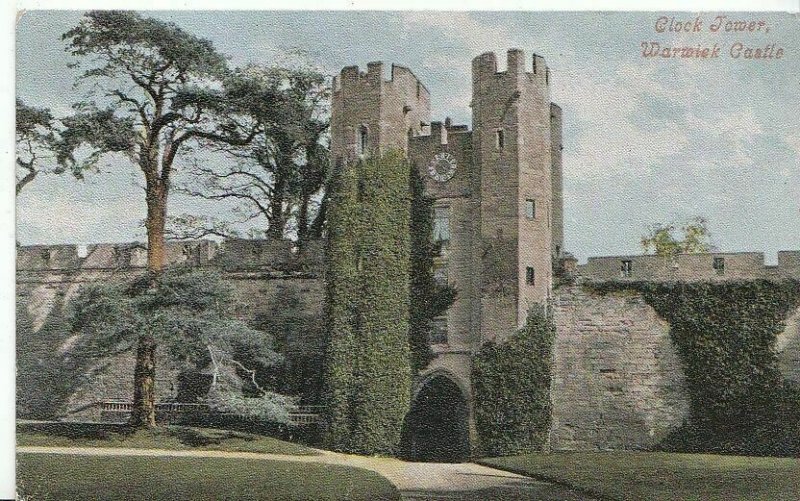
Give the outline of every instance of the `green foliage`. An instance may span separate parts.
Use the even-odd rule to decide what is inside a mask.
[[[78,25],[64,34],[62,38],[69,41],[69,52],[76,56],[89,56],[93,64],[84,72],[84,77],[104,76],[111,77],[120,73],[127,74],[131,66],[139,66],[142,72],[157,73],[168,70],[181,77],[190,73],[206,76],[218,74],[226,68],[225,59],[215,51],[211,42],[191,35],[174,24],[143,17],[134,11],[104,11],[94,10],[86,13]],[[162,70],[165,65],[171,66]]]
[[[320,201],[322,188],[328,176],[329,159],[327,141],[328,137],[330,80],[317,70],[304,67],[291,69],[250,65],[232,72],[224,79],[229,101],[238,105],[236,112],[264,125],[248,144],[224,147],[231,162],[207,165],[197,164],[191,169],[189,179],[178,189],[190,195],[209,200],[230,200],[238,203],[236,211],[243,222],[259,221],[260,227],[253,232],[254,236],[273,238],[296,236],[300,244],[308,238],[320,238],[324,218],[324,201]],[[241,236],[236,226],[213,218],[182,215],[170,221],[170,232],[181,238],[201,238],[206,235]],[[188,102],[195,99],[188,94],[181,97]]]
[[[195,270],[188,268],[172,268],[157,274],[147,274],[133,279],[89,284],[82,289],[72,303],[72,331],[82,334],[74,350],[99,357],[129,351],[135,346],[142,332],[151,335],[156,342],[165,347],[171,358],[189,370],[211,369],[213,382],[207,401],[217,410],[274,420],[288,421],[287,408],[291,401],[261,388],[255,375],[283,361],[274,350],[272,338],[264,332],[257,331],[230,315],[232,300],[231,289],[216,272]],[[243,398],[242,394],[250,385],[256,388],[256,398]]]
[[[456,299],[456,290],[451,286],[437,283],[433,274],[434,258],[440,254],[442,244],[433,242],[433,199],[424,196],[424,182],[412,165],[410,181],[412,197],[410,226],[411,242],[410,314],[409,323],[409,337],[412,371],[416,373],[424,369],[433,358],[429,340],[432,329],[432,320],[436,317],[444,314]]]
[[[544,312],[540,306],[530,309],[525,327],[501,344],[488,343],[473,357],[472,380],[474,399],[474,412],[480,447],[483,454],[493,456],[511,455],[541,450],[546,442],[551,420],[550,386],[552,367],[552,353],[555,336],[555,328],[552,317]]]
[[[329,337],[326,358],[327,443],[333,448],[365,453],[391,453],[399,444],[402,422],[409,408],[411,376],[408,341],[410,240],[409,236],[410,198],[407,161],[400,152],[391,152],[386,155],[339,167],[332,189],[326,261],[326,312]]]
[[[173,162],[181,148],[208,142],[242,143],[262,124],[243,119],[244,110],[257,105],[263,108],[274,106],[275,97],[254,79],[228,69],[226,58],[215,50],[211,42],[184,31],[174,24],[143,16],[133,11],[88,11],[76,26],[61,36],[74,59],[70,66],[84,68],[75,85],[88,84],[87,101],[73,104],[76,114],[64,119],[63,139],[57,145],[57,159],[62,166],[77,173],[96,166],[99,159],[107,153],[123,152],[143,171],[148,187],[153,188],[160,181],[167,186]],[[86,153],[86,158],[76,158],[76,152]],[[88,153],[80,148],[88,146]]]
[[[655,255],[664,256],[673,256],[678,254],[707,253],[712,249],[709,241],[710,235],[705,218],[699,216],[678,226],[675,222],[653,225],[649,228],[648,233],[642,236],[641,243],[644,252],[648,253],[652,250]],[[677,235],[682,234],[682,238]]]
[[[669,437],[667,447],[674,447],[678,443],[691,450],[736,450],[750,452],[760,448],[763,453],[780,452],[764,450],[763,444],[775,441],[787,423],[800,424],[800,401],[795,390],[784,381],[778,367],[775,337],[785,329],[785,319],[800,303],[800,282],[794,280],[774,281],[739,281],[683,283],[621,283],[613,282],[591,285],[599,293],[627,289],[639,291],[660,316],[670,323],[670,337],[680,358],[686,378],[690,401],[690,422],[680,436]],[[791,432],[776,441],[794,441],[799,452],[798,426]]]
[[[39,173],[44,166],[42,162],[44,156],[52,151],[56,138],[53,117],[49,109],[26,105],[22,99],[16,98],[16,165],[17,169],[16,186],[16,193],[19,194],[23,187],[33,180]],[[59,169],[52,169],[55,173]]]
[[[285,363],[275,367],[271,375],[277,391],[291,395],[299,395],[305,404],[319,404],[324,354],[323,321],[321,312],[308,308],[308,302],[302,298],[306,294],[300,287],[290,284],[278,285],[279,301],[274,302],[264,314],[257,315],[255,324],[259,329],[274,335],[276,351],[283,355]]]

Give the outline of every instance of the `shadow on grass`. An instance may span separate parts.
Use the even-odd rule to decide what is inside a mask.
[[[125,424],[52,422],[53,423],[23,423],[17,424],[17,433],[43,434],[48,436],[61,437],[77,440],[109,440],[113,438],[127,437],[135,433],[134,429]]]
[[[252,441],[258,438],[254,435],[240,432],[224,430],[199,430],[194,428],[184,427],[171,427],[167,430],[168,434],[176,438],[184,445],[192,447],[203,447],[211,445],[219,445],[224,441],[232,439],[237,439],[247,441]]]
[[[200,429],[183,426],[168,426],[160,427],[150,430],[136,430],[125,424],[97,423],[74,423],[62,422],[60,423],[23,423],[17,425],[17,432],[21,433],[45,435],[52,437],[60,437],[80,441],[106,441],[126,439],[138,433],[150,434],[155,438],[174,438],[183,445],[190,447],[203,447],[213,445],[221,445],[224,441],[235,439],[250,442],[260,437],[254,434],[236,431],[213,429]]]

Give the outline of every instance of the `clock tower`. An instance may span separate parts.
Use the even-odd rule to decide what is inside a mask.
[[[435,200],[433,237],[441,243],[442,252],[435,262],[434,277],[457,288],[457,299],[444,316],[436,319],[429,343],[437,356],[420,376],[443,370],[469,394],[470,355],[488,340],[502,341],[525,323],[530,306],[548,302],[552,284],[553,259],[561,252],[561,112],[549,99],[550,74],[543,58],[535,54],[528,60],[522,50],[512,49],[507,52],[504,70],[499,68],[495,53],[483,53],[472,61],[472,131],[468,126],[430,120],[429,92],[409,69],[392,64],[390,78],[384,78],[382,63],[369,63],[365,73],[354,67],[345,67],[334,81],[331,124],[331,150],[334,163],[353,161],[365,155],[384,153],[392,149],[402,150],[425,183],[425,194]]]

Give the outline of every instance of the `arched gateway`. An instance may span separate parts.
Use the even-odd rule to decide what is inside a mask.
[[[402,447],[402,454],[406,459],[418,461],[453,462],[464,461],[470,457],[469,427],[468,423],[469,415],[468,403],[462,390],[446,372],[437,371],[419,381],[413,396],[410,412],[406,417],[403,428]]]

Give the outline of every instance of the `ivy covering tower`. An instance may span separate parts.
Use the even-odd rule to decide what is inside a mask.
[[[409,318],[410,216],[409,166],[401,152],[391,151],[381,156],[375,156],[339,167],[333,185],[326,260],[326,306],[329,335],[326,364],[327,443],[332,448],[370,454],[393,452],[399,443],[402,424],[410,404],[411,374],[408,335]]]

